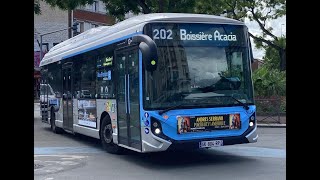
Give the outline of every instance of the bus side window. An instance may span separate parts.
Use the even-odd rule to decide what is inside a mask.
[[[114,93],[113,76],[113,51],[110,51],[103,54],[97,58],[97,62],[96,79],[96,97],[99,99],[114,98],[114,95],[111,93]]]

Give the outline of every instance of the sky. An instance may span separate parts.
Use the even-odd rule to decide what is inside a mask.
[[[286,15],[275,20],[269,21],[267,23],[267,27],[273,27],[273,29],[272,33],[277,36],[281,36],[281,32],[284,37],[286,33]],[[248,26],[249,32],[250,32],[254,35],[259,34],[261,34],[261,31],[258,24],[257,23],[253,21],[245,20],[245,24]],[[258,50],[257,48],[253,47],[253,54],[254,58],[261,59],[263,58],[265,52],[263,51],[265,50]],[[251,41],[254,45],[253,40],[253,39],[251,39]]]

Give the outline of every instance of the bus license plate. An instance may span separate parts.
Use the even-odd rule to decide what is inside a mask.
[[[203,141],[199,142],[199,146],[200,148],[213,147],[223,146],[223,140],[213,140],[209,141]]]

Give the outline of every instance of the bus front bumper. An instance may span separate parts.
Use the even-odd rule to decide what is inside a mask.
[[[187,140],[180,140],[178,141],[170,138],[166,140],[162,138],[156,136],[151,133],[150,134],[149,138],[143,140],[142,143],[142,152],[153,152],[171,150],[180,150],[193,149],[197,149],[199,148],[199,144],[201,141],[222,140],[223,140],[223,145],[232,145],[237,144],[252,143],[257,142],[258,137],[257,130],[257,125],[254,126],[256,127],[250,128],[241,135],[239,136],[222,137],[210,138],[203,139]]]

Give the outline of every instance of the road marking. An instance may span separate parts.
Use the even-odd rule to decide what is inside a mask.
[[[222,146],[217,148],[213,148],[210,150],[220,151],[218,152],[228,153],[234,155],[244,156],[251,157],[261,157],[280,158],[286,158],[286,150],[284,149],[265,148],[261,147],[257,147],[239,146]]]
[[[104,152],[103,150],[95,148],[89,147],[35,147],[34,150],[34,154],[37,155],[43,155],[60,154],[85,154],[100,153]]]
[[[261,157],[282,158],[286,158],[286,151],[287,150],[283,149],[265,148],[261,147],[237,146],[233,146],[224,146],[208,149],[211,150],[217,151],[223,154],[219,154],[221,155],[225,155],[222,153],[227,153],[231,155],[241,156],[254,157]],[[106,152],[101,149],[100,149],[93,147],[35,147],[34,150],[34,156],[49,155],[70,154],[89,154],[104,153]]]

